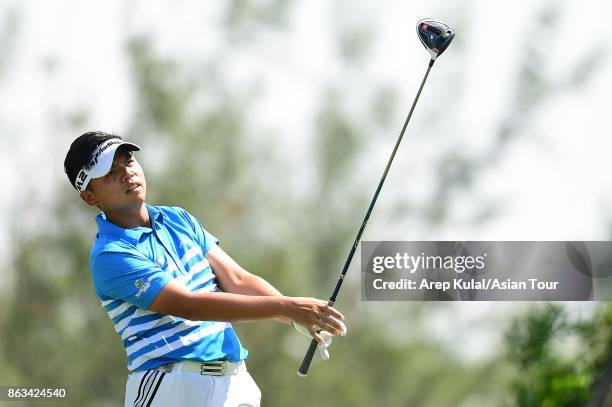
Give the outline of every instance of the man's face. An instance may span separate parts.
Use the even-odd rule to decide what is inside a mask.
[[[102,177],[93,179],[89,182],[87,190],[82,192],[81,196],[84,201],[91,205],[96,206],[104,212],[121,211],[128,210],[139,207],[145,201],[146,193],[146,183],[142,167],[136,160],[131,151],[121,148],[116,151],[111,169],[108,174]]]

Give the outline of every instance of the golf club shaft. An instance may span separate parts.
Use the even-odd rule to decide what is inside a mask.
[[[328,302],[330,306],[334,305],[344,279],[368,221],[383,185],[391,165],[402,139],[406,128],[410,120],[422,90],[435,60],[431,58],[426,72],[413,102],[410,110],[405,121],[382,176],[377,187],[351,249],[341,272],[335,288]],[[298,371],[298,375],[304,377],[307,375],[314,353],[317,347],[317,341],[313,338]]]

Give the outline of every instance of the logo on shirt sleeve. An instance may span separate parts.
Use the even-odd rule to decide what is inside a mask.
[[[150,282],[151,278],[150,278],[146,280],[141,279],[137,279],[135,282],[135,286],[138,290],[136,294],[135,293],[135,297],[139,298],[148,290],[150,286]]]

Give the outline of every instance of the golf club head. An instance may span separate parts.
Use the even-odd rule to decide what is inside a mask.
[[[455,34],[454,30],[444,23],[431,19],[422,19],[417,24],[417,33],[420,40],[426,49],[430,52],[432,61],[434,60],[445,51],[452,41]]]

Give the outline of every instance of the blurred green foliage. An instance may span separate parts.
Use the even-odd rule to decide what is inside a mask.
[[[522,407],[541,406],[550,407],[591,406],[608,406],[612,401],[610,391],[612,384],[612,305],[602,306],[592,318],[573,320],[559,304],[547,304],[546,306],[534,307],[523,317],[514,320],[506,334],[507,355],[517,370],[517,375],[512,387],[514,395],[515,405]]]

